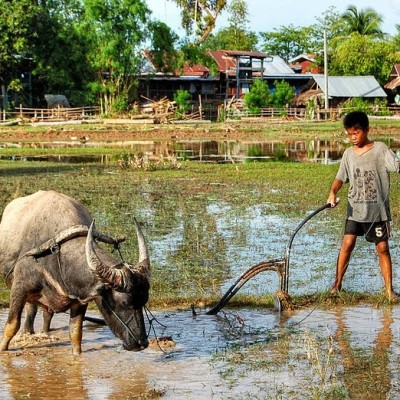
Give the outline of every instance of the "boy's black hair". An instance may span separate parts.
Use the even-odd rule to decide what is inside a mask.
[[[369,127],[369,121],[368,117],[366,113],[361,111],[354,111],[349,113],[344,117],[343,121],[343,125],[346,130],[350,128],[359,128],[363,130],[367,130]]]

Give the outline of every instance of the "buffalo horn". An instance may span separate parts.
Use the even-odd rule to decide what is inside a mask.
[[[139,275],[143,275],[149,280],[149,266],[147,249],[143,235],[137,224],[136,227],[138,233],[139,249],[139,259],[142,260],[137,267],[133,271],[125,262],[121,268],[117,268],[114,266],[108,266],[101,261],[97,255],[93,245],[94,239],[93,240],[94,220],[89,229],[87,237],[85,250],[86,258],[89,268],[99,276],[101,280],[106,282],[116,289],[123,291],[128,291],[130,286],[131,286],[132,274],[138,273]]]
[[[137,220],[134,217],[135,230],[136,228],[138,242],[139,258],[139,263],[138,268],[140,272],[146,275],[149,280],[150,276],[150,263],[148,250],[145,238],[144,237],[143,233]]]

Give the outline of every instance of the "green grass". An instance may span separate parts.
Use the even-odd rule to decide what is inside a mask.
[[[186,241],[180,245],[170,261],[171,268],[164,268],[152,259],[153,269],[151,304],[155,306],[187,305],[192,303],[206,305],[214,304],[220,298],[219,283],[226,278],[231,261],[225,258],[225,242],[216,229],[214,219],[207,209],[209,204],[217,202],[229,205],[234,215],[251,206],[262,205],[266,213],[296,217],[301,217],[324,203],[338,165],[329,165],[273,162],[237,164],[204,164],[184,162],[180,169],[145,171],[119,168],[116,162],[108,165],[84,164],[64,164],[41,162],[0,161],[0,210],[4,209],[5,205],[16,197],[27,195],[38,190],[56,190],[67,194],[83,202],[93,214],[99,228],[114,235],[125,235],[132,240],[123,247],[125,259],[136,260],[136,247],[134,230],[130,219],[134,214],[145,223],[145,233],[154,244],[183,221]],[[394,187],[392,201],[393,215],[400,216],[400,204],[398,191]],[[235,301],[240,305],[257,303],[257,298],[244,298],[239,296]],[[339,206],[338,216],[343,215],[345,200]],[[235,228],[238,240],[242,233],[239,226]],[[265,306],[271,306],[272,300],[265,300]]]

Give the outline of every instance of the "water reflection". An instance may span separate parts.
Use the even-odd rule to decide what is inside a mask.
[[[386,399],[391,398],[390,394],[392,379],[392,375],[390,357],[390,348],[393,338],[392,325],[394,321],[392,313],[392,309],[388,307],[381,310],[373,311],[371,316],[371,310],[360,310],[359,320],[363,314],[367,319],[364,323],[359,321],[361,334],[358,332],[352,333],[355,315],[349,321],[343,309],[339,309],[335,312],[336,316],[337,328],[334,337],[337,342],[342,359],[343,371],[341,374],[344,384],[351,398],[362,398],[366,400]]]
[[[296,310],[286,316],[267,309],[244,309],[222,312],[215,316],[205,316],[200,308],[195,318],[189,310],[156,312],[155,316],[163,325],[155,324],[157,335],[171,335],[177,346],[163,353],[155,348],[136,353],[121,350],[120,341],[112,335],[107,327],[85,324],[83,338],[83,354],[77,358],[71,355],[68,341],[67,314],[56,315],[52,334],[60,339],[54,344],[32,343],[22,348],[20,343],[12,344],[11,351],[0,353],[0,399],[33,398],[54,399],[73,398],[96,399],[153,398],[162,392],[162,398],[170,399],[239,398],[317,398],[314,394],[337,387],[341,389],[342,398],[382,399],[399,397],[400,391],[397,383],[399,377],[398,360],[400,306],[378,309],[366,306],[358,306],[331,310],[311,309]],[[328,348],[326,337],[333,337],[332,374],[327,381],[322,382],[317,368],[325,366]],[[314,339],[315,350],[321,356],[315,365],[307,356],[303,343],[310,333]],[[7,310],[0,310],[0,326],[4,327]],[[40,317],[36,324],[41,325]]]
[[[270,160],[279,161],[314,162],[331,163],[340,159],[347,144],[340,140],[298,140],[258,142],[248,141],[231,141],[227,140],[221,141],[172,140],[170,141],[129,141],[73,143],[69,142],[15,143],[4,143],[0,148],[0,158],[22,159],[32,161],[46,161],[71,163],[82,162],[91,162],[108,163],[112,158],[106,154],[106,148],[120,148],[121,152],[139,156],[144,155],[155,157],[176,157],[181,160],[188,160],[202,162],[216,162],[220,163],[262,161]],[[104,149],[105,154],[100,156],[65,156],[61,155],[55,156],[50,155],[42,156],[24,156],[1,157],[1,147],[6,148],[66,149],[82,147],[87,148],[95,148],[100,147]]]

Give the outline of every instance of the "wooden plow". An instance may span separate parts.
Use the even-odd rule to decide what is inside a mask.
[[[279,310],[283,310],[285,308],[282,301],[285,296],[289,298],[288,290],[289,288],[289,276],[290,254],[293,241],[296,235],[299,231],[309,220],[320,212],[327,208],[331,208],[331,203],[326,203],[311,213],[304,219],[301,222],[296,228],[291,236],[287,245],[284,258],[280,259],[275,259],[261,262],[252,266],[248,269],[235,281],[216,305],[205,314],[210,315],[214,315],[218,313],[240,289],[248,281],[260,273],[266,271],[273,271],[277,272],[279,276],[280,290],[285,295],[277,297],[276,305]]]

